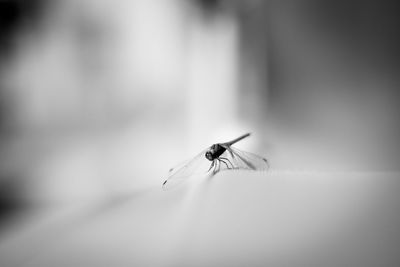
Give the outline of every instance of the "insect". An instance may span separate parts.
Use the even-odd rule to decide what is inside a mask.
[[[268,161],[264,158],[249,152],[245,152],[231,146],[250,135],[250,133],[248,133],[228,142],[214,144],[204,150],[192,159],[169,170],[168,176],[163,185],[164,190],[166,188],[181,182],[185,180],[192,175],[202,173],[208,173],[212,176],[222,170],[238,170],[242,169],[247,170],[266,170],[270,167]]]

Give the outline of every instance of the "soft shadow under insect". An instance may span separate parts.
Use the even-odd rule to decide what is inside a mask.
[[[204,179],[205,183],[211,182],[213,179],[213,178],[216,174],[217,173],[213,171],[215,170],[208,172],[205,177],[207,179]]]

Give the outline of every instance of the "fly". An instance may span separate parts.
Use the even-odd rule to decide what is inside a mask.
[[[251,135],[247,133],[231,141],[223,143],[217,143],[212,145],[201,152],[191,160],[188,161],[169,170],[168,176],[163,185],[163,189],[185,180],[189,177],[197,173],[197,174],[202,172],[206,173],[210,173],[211,176],[222,170],[255,170],[260,171],[269,169],[269,162],[264,158],[249,152],[242,151],[231,146],[234,144]]]

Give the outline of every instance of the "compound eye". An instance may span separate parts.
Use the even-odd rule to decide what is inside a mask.
[[[206,158],[210,160],[212,160],[212,156],[210,152],[206,152],[205,155]]]

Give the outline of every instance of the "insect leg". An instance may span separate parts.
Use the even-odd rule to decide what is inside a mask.
[[[234,168],[234,167],[232,163],[228,158],[220,157],[218,158],[224,160],[225,160],[230,163],[230,164],[232,167],[233,170]],[[229,167],[228,168],[229,170]]]
[[[215,163],[215,161],[212,161],[212,163],[207,171],[207,173],[214,167]]]
[[[220,164],[219,160],[215,160],[215,167],[213,171],[213,174],[217,174],[215,173],[219,172],[220,168]]]
[[[231,169],[230,168],[226,162],[224,162],[226,161],[220,158],[218,159],[221,163],[222,162],[226,165],[227,169]]]

